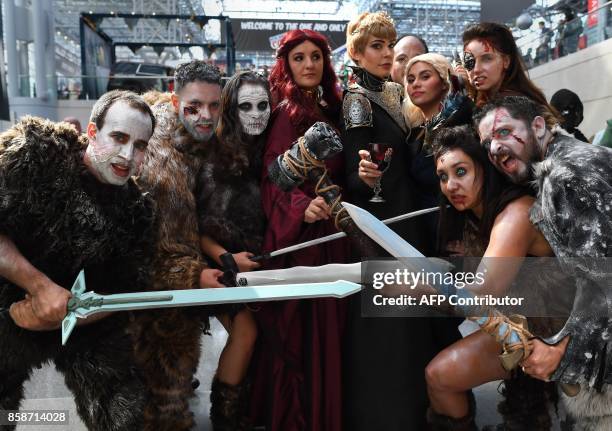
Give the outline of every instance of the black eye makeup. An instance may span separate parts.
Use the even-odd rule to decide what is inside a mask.
[[[464,66],[467,71],[471,71],[474,69],[475,65],[475,59],[474,55],[470,52],[465,51],[467,52],[464,52],[464,58],[463,60]]]

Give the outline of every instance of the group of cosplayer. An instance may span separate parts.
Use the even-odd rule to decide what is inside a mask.
[[[479,23],[464,30],[464,62],[454,68],[444,56],[427,52],[425,42],[414,36],[398,39],[392,20],[383,13],[363,13],[348,24],[346,42],[356,79],[343,96],[331,64],[328,41],[316,31],[293,30],[283,36],[268,80],[253,72],[236,73],[222,88],[219,70],[199,60],[177,67],[174,94],[109,92],[96,101],[86,133],[80,136],[66,124],[27,117],[0,137],[0,307],[6,310],[0,319],[0,410],[17,410],[23,397],[23,385],[34,368],[52,359],[74,395],[79,415],[90,430],[190,430],[195,426],[188,402],[194,394],[194,375],[199,363],[202,333],[209,329],[209,316],[215,316],[229,333],[212,385],[210,418],[214,430],[246,430],[262,424],[269,431],[328,430],[476,430],[473,387],[494,380],[505,380],[504,399],[500,406],[504,430],[549,430],[553,424],[548,405],[558,399],[551,379],[583,382],[582,394],[606,398],[610,369],[601,340],[591,341],[587,365],[579,342],[599,335],[569,333],[552,346],[536,339],[530,341],[531,354],[513,374],[505,371],[498,358],[502,345],[481,330],[462,339],[456,318],[362,318],[359,296],[346,299],[293,300],[249,305],[155,310],[104,315],[86,320],[63,348],[57,329],[66,313],[70,285],[83,267],[88,289],[101,293],[221,287],[222,253],[232,252],[240,271],[355,262],[362,256],[341,240],[257,263],[249,257],[337,232],[326,203],[308,182],[293,191],[284,193],[269,179],[266,167],[285,151],[316,122],[323,121],[339,131],[344,151],[324,163],[332,180],[342,187],[344,198],[383,219],[440,204],[440,216],[401,222],[392,229],[426,255],[503,257],[608,254],[609,225],[604,226],[601,241],[572,239],[572,251],[564,237],[581,220],[572,216],[561,231],[544,216],[534,222],[534,209],[541,208],[538,192],[526,184],[533,179],[533,164],[551,156],[580,161],[582,169],[600,169],[593,159],[605,163],[603,178],[610,179],[610,150],[581,144],[554,128],[557,116],[541,92],[527,77],[511,32],[504,25]],[[439,117],[459,76],[470,95],[452,122]],[[384,175],[370,157],[369,143],[391,143],[393,157]],[[502,294],[517,273],[508,270],[487,272],[487,293]],[[580,428],[580,407],[571,412],[578,429],[611,429],[603,414],[591,413],[599,419]],[[379,182],[385,203],[369,202]],[[609,210],[604,218],[589,212],[589,219],[609,221]],[[609,187],[609,183],[592,181],[593,187]]]

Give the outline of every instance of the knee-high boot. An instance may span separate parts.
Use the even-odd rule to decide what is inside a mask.
[[[213,431],[244,431],[251,430],[252,426],[249,422],[246,414],[250,393],[250,386],[248,382],[244,381],[237,385],[232,385],[222,382],[215,377],[212,384],[211,393],[211,404],[210,417],[213,427]]]
[[[475,415],[476,409],[475,400],[473,395],[470,391],[468,399],[469,403],[468,415],[461,418],[454,418],[436,413],[430,407],[427,412],[427,420],[429,427],[429,431],[478,431],[475,421]]]

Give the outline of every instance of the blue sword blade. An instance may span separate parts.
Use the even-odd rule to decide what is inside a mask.
[[[294,284],[269,286],[243,287],[220,288],[142,292],[107,295],[100,295],[88,291],[77,298],[82,302],[89,299],[102,300],[100,305],[93,305],[86,307],[77,307],[67,315],[62,324],[62,344],[65,344],[76,323],[77,317],[83,318],[96,313],[146,309],[235,303],[328,297],[342,298],[357,292],[361,289],[361,285],[341,280],[334,282]]]

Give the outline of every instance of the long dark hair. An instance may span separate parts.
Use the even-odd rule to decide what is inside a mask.
[[[497,51],[508,56],[510,63],[502,82],[499,93],[505,92],[518,93],[527,97],[548,108],[552,115],[557,116],[556,111],[549,105],[543,92],[531,81],[527,75],[525,67],[512,33],[508,27],[502,24],[486,22],[471,25],[467,27],[462,36],[464,48],[470,41],[477,40],[485,41],[492,45]],[[478,106],[481,106],[489,100],[484,99],[484,94],[477,94],[476,102]]]
[[[225,85],[221,97],[221,113],[219,122],[216,132],[218,141],[212,151],[215,157],[215,169],[222,170],[225,175],[229,174],[238,176],[243,174],[247,169],[252,168],[253,162],[261,159],[262,154],[257,154],[262,152],[265,133],[258,137],[251,137],[244,133],[243,129],[238,116],[238,91],[241,86],[246,83],[257,85],[265,89],[271,102],[271,96],[267,81],[263,76],[251,71],[236,73]]]
[[[480,191],[480,198],[483,203],[483,215],[479,221],[471,211],[459,212],[453,207],[445,196],[441,194],[439,226],[439,243],[440,251],[444,249],[449,235],[458,225],[462,226],[470,219],[477,227],[477,234],[481,248],[486,248],[496,218],[503,209],[511,202],[523,196],[532,194],[530,190],[523,186],[513,184],[500,173],[489,161],[487,151],[481,146],[478,138],[473,128],[467,125],[448,128],[443,128],[435,132],[432,138],[432,143],[435,167],[439,158],[448,152],[457,149],[462,150],[474,163],[478,175],[482,175],[482,187]]]
[[[286,33],[281,40],[276,54],[277,60],[269,76],[270,87],[275,103],[281,103],[287,108],[289,117],[293,126],[298,130],[298,134],[302,133],[317,121],[326,121],[320,115],[313,100],[304,94],[293,78],[289,64],[288,55],[291,50],[305,41],[309,41],[316,45],[322,52],[324,64],[321,85],[323,92],[322,99],[326,104],[333,115],[338,115],[342,102],[341,95],[339,91],[338,80],[331,63],[331,52],[326,37],[316,31],[308,30],[293,30]]]

